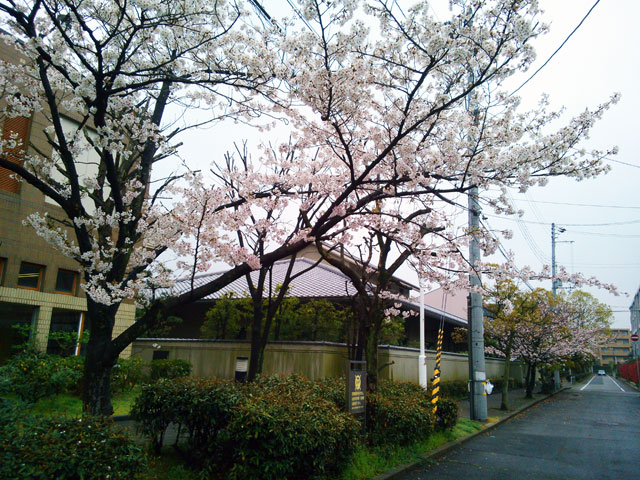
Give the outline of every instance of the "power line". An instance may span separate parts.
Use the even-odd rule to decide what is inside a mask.
[[[596,224],[592,223],[588,224],[582,224],[560,223],[564,227],[580,227],[584,226],[589,227],[595,227],[616,226],[625,225],[636,224],[640,223],[640,220],[634,220],[630,221],[618,222],[600,223]],[[506,220],[526,223],[527,224],[550,225],[552,223],[547,222],[527,220],[523,220],[519,218],[513,218],[500,215],[491,214],[483,213],[483,215],[496,218],[500,218]],[[572,232],[576,232],[573,229]]]
[[[567,202],[563,202],[545,201],[533,200],[528,198],[526,199],[511,199],[514,201],[519,201],[523,202],[547,204],[558,205],[574,206],[587,207],[606,208],[619,209],[640,209],[640,206],[609,205],[595,204],[573,203]]]
[[[540,72],[550,61],[563,47],[571,37],[577,31],[600,1],[601,0],[597,0],[580,22],[574,29],[566,38],[562,43],[544,63],[541,67],[540,67],[522,84],[515,90],[509,95],[511,96],[518,92],[522,88]]]

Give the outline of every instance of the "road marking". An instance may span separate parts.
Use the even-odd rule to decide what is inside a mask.
[[[589,381],[588,383],[583,386],[580,390],[581,391],[585,389],[591,382],[594,378],[596,378],[594,375]]]
[[[611,377],[607,375],[607,377],[609,377],[619,389],[623,392],[625,392],[625,390]]]

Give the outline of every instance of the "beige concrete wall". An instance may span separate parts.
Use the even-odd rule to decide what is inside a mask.
[[[193,376],[205,377],[234,378],[235,362],[237,356],[249,357],[249,342],[209,340],[150,339],[138,339],[133,344],[132,355],[141,357],[147,362],[151,361],[154,350],[169,351],[169,359],[176,358],[187,360],[194,366]],[[264,374],[287,374],[296,373],[310,379],[316,379],[343,375],[346,367],[347,351],[345,345],[323,342],[276,342],[268,344],[265,351]],[[408,348],[381,346],[378,353],[379,357],[380,378],[396,381],[418,382],[418,350]],[[466,380],[468,376],[468,362],[467,355],[444,353],[442,357],[442,381],[455,380]],[[499,359],[486,359],[487,379],[501,379],[505,361]],[[428,376],[432,376],[435,363],[435,351],[427,351]],[[511,377],[522,379],[523,369],[518,365],[512,365]]]
[[[396,381],[417,381],[418,375],[418,349],[388,346],[381,346],[378,351],[379,367],[386,365],[380,372],[380,377]],[[460,354],[444,352],[441,359],[441,377],[443,381],[456,380],[467,380],[469,375],[467,354]],[[504,367],[504,360],[485,358],[486,375],[489,380],[503,377]],[[427,363],[427,377],[432,378],[434,369],[436,356],[436,351],[428,350],[425,352]],[[519,365],[511,365],[510,377],[523,380],[523,368]]]
[[[202,377],[234,378],[236,357],[249,357],[250,347],[249,342],[239,342],[212,340],[200,340],[152,339],[150,340],[136,340],[133,345],[132,355],[142,357],[146,362],[151,362],[154,350],[168,350],[170,359],[177,358],[189,361],[194,366],[193,375]],[[265,351],[263,374],[289,374],[296,373],[310,379],[315,379],[342,375],[345,370],[346,350],[343,345],[319,342],[276,342],[268,345]]]

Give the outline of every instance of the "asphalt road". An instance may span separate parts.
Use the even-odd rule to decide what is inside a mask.
[[[400,477],[404,480],[476,479],[489,480],[556,479],[640,479],[640,395],[622,383],[608,376],[596,376],[535,406],[500,426],[462,445],[438,461]]]

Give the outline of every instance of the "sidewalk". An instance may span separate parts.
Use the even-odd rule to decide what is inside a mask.
[[[500,410],[502,396],[501,392],[494,390],[492,394],[487,396],[487,403],[488,423],[494,423],[512,414],[516,411],[521,409],[548,397],[548,395],[534,392],[533,399],[525,399],[525,388],[509,390],[509,402],[510,410],[506,411]],[[460,409],[459,414],[459,418],[470,418],[470,407],[468,399],[459,400],[458,404]]]

